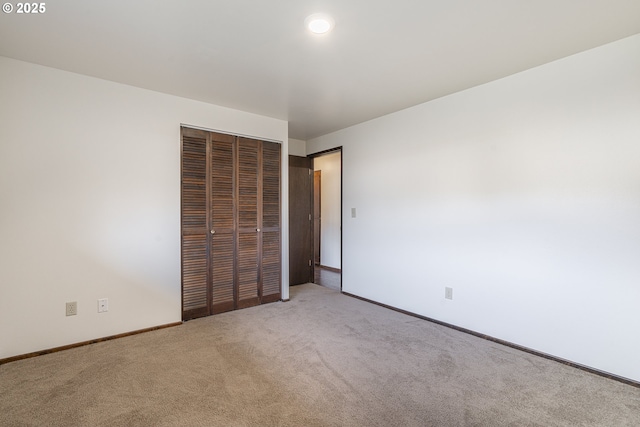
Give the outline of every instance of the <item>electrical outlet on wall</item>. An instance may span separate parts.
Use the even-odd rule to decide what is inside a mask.
[[[77,315],[77,302],[67,302],[66,305],[66,316],[72,316]]]
[[[452,300],[453,298],[453,289],[450,287],[445,287],[445,299]]]

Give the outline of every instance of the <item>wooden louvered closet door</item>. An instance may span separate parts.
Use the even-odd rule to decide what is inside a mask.
[[[279,143],[262,142],[262,180],[262,207],[261,216],[262,220],[259,246],[260,248],[261,299],[263,303],[276,301],[281,298],[281,253],[280,192],[281,148]]]
[[[280,240],[280,144],[186,128],[182,128],[182,264],[183,320],[279,300],[281,279],[280,268],[281,251]]]
[[[238,264],[238,307],[243,308],[260,304],[258,288],[258,236],[260,232],[258,217],[259,168],[258,157],[258,141],[240,137],[238,147],[238,254],[237,258]]]
[[[207,133],[193,130],[184,130],[182,136],[182,184],[181,188],[182,198],[181,210],[182,230],[182,295],[183,319],[188,312],[188,319],[208,315],[210,310],[207,281],[209,276],[208,271],[208,256],[209,236],[207,200]]]
[[[210,193],[210,240],[209,256],[211,293],[211,309],[209,314],[213,314],[233,310],[235,306],[234,273],[235,265],[235,213],[234,174],[235,138],[230,135],[211,133],[209,172]]]

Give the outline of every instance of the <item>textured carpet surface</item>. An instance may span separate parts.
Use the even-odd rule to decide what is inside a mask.
[[[291,302],[271,304],[191,321],[179,326],[15,362],[0,366],[0,426],[9,426],[391,426],[640,426],[640,390],[529,354],[342,295],[330,289],[310,284],[291,288]]]

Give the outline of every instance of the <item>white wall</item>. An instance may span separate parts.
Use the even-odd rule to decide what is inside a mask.
[[[288,165],[288,134],[286,122],[0,57],[0,358],[7,357],[179,321],[181,317],[180,265],[180,124],[184,123],[228,132],[282,141],[284,165]],[[283,194],[283,254],[288,253],[287,189]],[[65,317],[66,301],[78,301],[78,316]],[[109,298],[109,312],[97,314],[97,298]],[[283,283],[288,284],[288,258],[283,257]],[[283,167],[283,188],[288,189],[287,167]],[[288,299],[288,286],[282,296]]]
[[[343,145],[343,291],[460,326],[611,373],[639,381],[640,325],[640,50],[640,35],[635,36],[549,64],[306,142],[309,154]],[[444,286],[453,287],[453,300],[444,300]],[[358,208],[358,218],[350,218],[350,208]]]
[[[290,138],[289,139],[289,155],[292,155],[302,157],[306,157],[306,141]]]
[[[341,154],[338,152],[329,154],[314,158],[314,171],[321,171],[321,234],[320,261],[323,266],[341,269],[341,222]]]

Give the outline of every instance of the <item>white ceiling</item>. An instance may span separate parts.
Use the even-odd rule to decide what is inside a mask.
[[[290,121],[290,137],[304,140],[499,78],[640,32],[640,0],[199,0],[118,0],[100,1],[58,0],[46,2],[46,13],[38,15],[0,14],[0,55]],[[325,36],[312,36],[303,26],[305,17],[317,11],[331,14],[337,23],[333,32]]]

